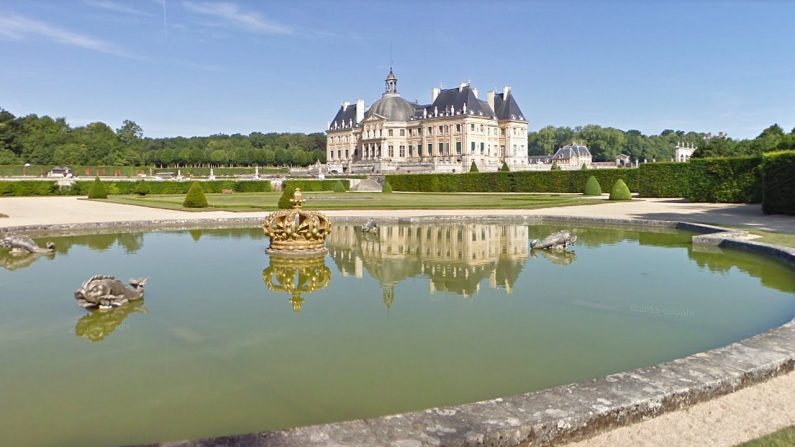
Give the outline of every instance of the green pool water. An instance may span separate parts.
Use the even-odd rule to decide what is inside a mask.
[[[259,228],[90,235],[52,238],[58,249],[54,257],[16,258],[0,254],[0,358],[0,446],[104,446],[216,436],[375,416],[522,393],[659,363],[734,342],[789,321],[795,314],[795,270],[781,263],[743,252],[695,249],[690,243],[690,234],[538,225],[446,224],[383,225],[376,235],[363,237],[353,225],[336,225],[326,258],[296,266],[269,259],[265,252],[268,242]],[[72,292],[93,274],[149,278],[145,301],[99,314],[77,307]],[[528,242],[562,228],[572,229],[579,237],[572,255],[529,251]],[[279,280],[295,279],[305,292],[299,296],[278,290]]]

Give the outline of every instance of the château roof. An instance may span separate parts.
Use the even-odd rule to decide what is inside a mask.
[[[466,114],[493,117],[494,113],[486,102],[478,99],[475,95],[473,89],[469,86],[465,86],[461,88],[454,88],[441,90],[433,103],[426,107],[428,116],[433,116],[435,110],[439,113],[450,113],[452,107],[453,113],[457,114],[463,111],[466,104]]]
[[[330,129],[357,126],[357,112],[356,114],[357,104],[355,103],[353,104],[343,104],[338,111],[334,118],[330,124]]]
[[[407,121],[415,114],[416,104],[408,101],[397,95],[385,95],[370,106],[364,117],[367,118],[376,115],[383,117],[388,121]]]
[[[508,93],[506,100],[504,92],[503,93],[495,94],[494,103],[495,112],[499,120],[520,120],[524,121],[525,119],[523,114],[512,94]]]

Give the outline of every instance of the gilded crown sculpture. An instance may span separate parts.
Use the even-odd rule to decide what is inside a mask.
[[[267,216],[263,224],[264,233],[270,238],[270,246],[267,251],[270,254],[308,256],[326,253],[325,239],[331,232],[331,225],[327,217],[316,211],[301,210],[301,206],[304,201],[300,188],[296,188],[290,201],[292,205],[292,209],[276,211]]]

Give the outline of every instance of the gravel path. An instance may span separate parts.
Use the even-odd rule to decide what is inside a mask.
[[[795,372],[689,408],[608,432],[584,441],[568,445],[569,447],[676,446],[730,446],[759,437],[795,423]],[[538,215],[583,216],[687,221],[732,226],[747,226],[774,232],[795,233],[795,217],[762,215],[759,205],[727,204],[693,204],[674,199],[642,199],[629,202],[606,203],[599,205],[540,209],[536,210],[361,210],[324,212],[329,216],[393,216],[398,217],[460,215],[480,216],[487,215]],[[43,197],[39,198],[0,198],[0,213],[10,216],[0,219],[0,227],[28,225],[149,220],[166,219],[188,219],[266,216],[266,212],[235,213],[227,212],[188,212],[148,208],[83,200],[73,197]]]

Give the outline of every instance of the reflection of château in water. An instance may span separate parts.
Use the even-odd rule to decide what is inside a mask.
[[[503,288],[509,293],[529,255],[527,226],[468,223],[439,225],[422,224],[380,225],[376,234],[363,235],[357,225],[335,225],[335,231],[327,239],[327,246],[331,256],[343,276],[352,275],[361,279],[365,268],[383,287],[385,305],[390,306],[394,298],[394,285],[409,277],[423,275],[429,277],[429,289],[431,293],[438,291],[470,296],[478,293],[481,281],[488,278],[490,288]]]

